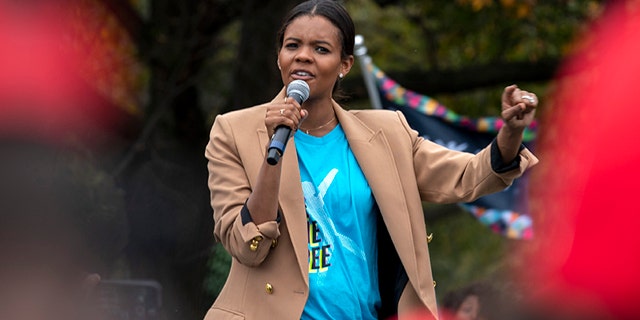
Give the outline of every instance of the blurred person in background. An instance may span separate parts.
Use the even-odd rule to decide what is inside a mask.
[[[456,290],[446,293],[442,301],[441,315],[444,320],[484,320],[515,319],[510,317],[513,305],[513,303],[507,303],[507,299],[501,291],[487,283],[474,283]]]

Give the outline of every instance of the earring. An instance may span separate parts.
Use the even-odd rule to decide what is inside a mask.
[[[340,79],[343,79],[344,78],[344,74],[342,73],[340,73],[339,76]]]
[[[279,70],[281,70],[281,66],[280,65],[279,60],[277,60],[277,66]]]

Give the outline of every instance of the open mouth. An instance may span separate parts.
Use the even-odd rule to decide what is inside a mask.
[[[291,74],[294,79],[298,79],[307,80],[313,78],[314,76],[313,74],[307,71],[303,70],[296,70]]]

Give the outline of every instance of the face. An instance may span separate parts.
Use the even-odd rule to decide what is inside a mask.
[[[333,25],[329,20],[321,16],[301,16],[292,21],[285,31],[283,43],[278,56],[278,61],[283,83],[286,85],[292,81],[298,79],[306,81],[310,88],[310,100],[331,97],[333,88],[341,73],[345,76],[349,71],[353,63],[353,57],[341,58],[342,47],[338,28]]]
[[[466,297],[456,312],[455,317],[456,320],[472,320],[479,319],[479,311],[480,305],[478,297],[475,295],[471,295]]]

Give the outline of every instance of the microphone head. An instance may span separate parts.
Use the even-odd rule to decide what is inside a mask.
[[[310,89],[308,85],[305,81],[301,80],[295,80],[290,82],[287,88],[286,92],[287,96],[294,98],[300,105],[309,98],[310,93]]]

